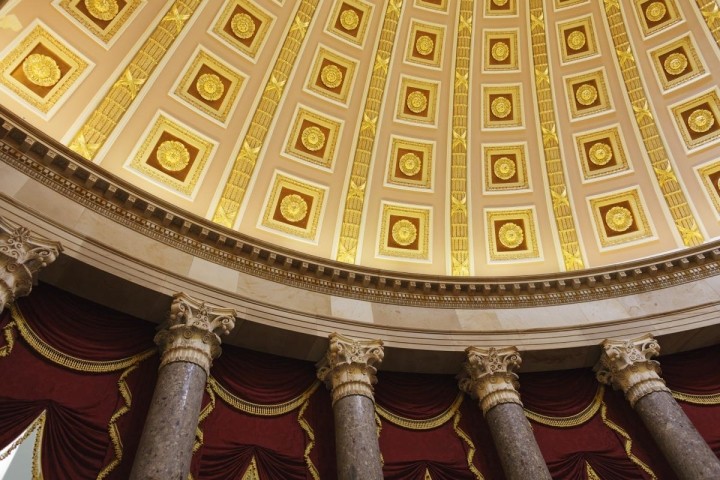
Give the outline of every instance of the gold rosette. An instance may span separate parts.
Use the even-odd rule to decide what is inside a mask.
[[[497,6],[503,6],[507,4],[509,0],[493,0],[493,3]]]
[[[326,139],[324,134],[321,129],[316,126],[311,126],[304,129],[301,136],[301,141],[304,147],[310,151],[317,151],[323,148]]]
[[[521,245],[524,239],[524,234],[522,228],[518,225],[512,222],[508,222],[503,224],[498,231],[498,238],[501,244],[508,248],[514,249]]]
[[[703,133],[708,131],[715,123],[715,118],[711,111],[704,109],[697,109],[691,113],[688,119],[688,125],[691,130],[697,133]]]
[[[411,245],[417,239],[417,229],[413,223],[406,219],[402,219],[394,223],[391,233],[392,238],[398,245],[405,246]]]
[[[496,176],[502,180],[509,180],[515,175],[516,171],[516,166],[515,162],[511,159],[507,157],[502,157],[495,161],[493,166],[493,170]]]
[[[415,45],[417,52],[423,55],[428,55],[432,53],[434,49],[434,42],[430,36],[426,35],[422,35],[417,38]]]
[[[250,15],[243,13],[238,13],[233,16],[231,22],[231,29],[237,37],[244,40],[250,38],[254,35],[256,28],[255,23]]]
[[[648,20],[652,22],[657,22],[661,20],[665,16],[667,9],[664,3],[659,1],[651,3],[645,10],[645,15]]]
[[[586,44],[586,36],[583,32],[579,30],[575,30],[568,35],[566,41],[569,48],[576,51],[582,49]]]
[[[341,13],[340,18],[340,23],[343,28],[348,31],[354,30],[358,27],[359,23],[359,17],[355,11],[351,9],[346,9]]]
[[[116,17],[119,11],[119,7],[116,0],[85,0],[84,3],[90,15],[97,19],[104,21],[109,21]]]
[[[280,206],[280,213],[287,221],[295,223],[301,221],[307,216],[308,208],[307,202],[299,195],[295,194],[286,195],[281,201]]]
[[[587,84],[583,84],[577,89],[576,94],[576,99],[578,103],[584,106],[588,106],[593,104],[597,100],[598,94],[597,89],[593,85]]]
[[[507,59],[510,53],[510,48],[505,42],[499,41],[494,44],[491,50],[491,57],[497,61],[503,61]]]
[[[330,64],[323,67],[321,71],[321,80],[324,85],[329,88],[336,88],[342,84],[343,78],[343,74],[339,67],[332,64]]]
[[[426,96],[422,92],[418,91],[413,91],[408,95],[406,103],[408,108],[414,113],[420,113],[426,109],[428,101]]]
[[[498,97],[491,102],[491,111],[495,117],[503,119],[509,116],[512,111],[512,104],[510,100],[505,97]]]
[[[403,174],[410,177],[415,175],[420,172],[422,163],[420,158],[416,153],[409,152],[401,156],[399,160],[399,168]]]
[[[54,59],[46,55],[36,53],[28,56],[23,62],[22,66],[25,76],[34,84],[43,87],[50,87],[56,84],[61,79],[61,71]]]
[[[688,64],[688,58],[682,53],[676,52],[671,54],[667,57],[663,63],[664,70],[671,75],[679,75],[687,68]]]
[[[611,147],[605,143],[599,142],[593,144],[589,150],[589,158],[592,163],[599,166],[603,166],[607,164],[613,157],[613,153]]]
[[[616,206],[608,210],[605,216],[607,227],[616,232],[623,232],[629,229],[633,223],[633,217],[631,212],[626,207]]]
[[[178,141],[172,140],[168,140],[161,143],[156,152],[156,157],[161,166],[168,171],[181,171],[190,163],[190,154],[184,144]]]
[[[206,73],[199,77],[196,83],[196,88],[203,99],[210,101],[216,101],[222,97],[225,88],[219,76],[215,74]]]

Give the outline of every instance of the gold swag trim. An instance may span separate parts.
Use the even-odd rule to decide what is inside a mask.
[[[657,477],[651,469],[641,460],[632,453],[632,439],[626,431],[616,424],[607,418],[607,408],[604,400],[601,404],[601,415],[603,423],[609,427],[612,430],[619,434],[624,440],[624,447],[627,457],[649,475],[653,480],[657,480]]]
[[[677,400],[692,404],[699,405],[716,405],[720,404],[720,393],[711,394],[707,395],[701,395],[684,393],[675,391],[671,391],[672,396]]]
[[[561,417],[556,417],[548,416],[533,412],[527,409],[524,409],[526,417],[538,423],[548,426],[562,428],[569,428],[579,426],[593,418],[601,406],[604,394],[604,385],[599,385],[595,395],[591,403],[580,412],[571,416]]]
[[[287,413],[299,407],[313,394],[320,384],[319,380],[315,380],[308,389],[296,398],[283,403],[266,405],[253,403],[240,398],[231,393],[217,381],[213,376],[208,377],[208,387],[210,388],[228,404],[237,409],[246,413],[257,416],[275,416]]]
[[[309,472],[314,480],[320,480],[320,476],[318,471],[311,459],[310,454],[315,444],[315,435],[312,428],[305,418],[304,414],[310,403],[310,399],[309,396],[303,403],[298,414],[298,423],[307,436],[307,442],[303,456]]]
[[[417,430],[427,430],[436,428],[444,424],[454,416],[462,402],[464,397],[464,393],[460,392],[455,399],[449,408],[437,416],[427,419],[420,420],[412,419],[400,416],[393,413],[381,406],[376,404],[376,410],[379,416],[394,424],[408,429]]]
[[[94,373],[106,373],[126,369],[141,362],[146,359],[155,354],[157,348],[151,348],[134,356],[112,361],[93,361],[80,359],[66,354],[47,344],[31,329],[20,310],[16,305],[11,305],[11,314],[22,337],[35,351],[44,357],[53,362],[73,370]]]
[[[463,440],[468,445],[467,458],[468,469],[474,474],[477,480],[484,480],[483,476],[473,463],[473,459],[476,451],[476,448],[470,437],[458,426],[461,419],[461,414],[459,408],[457,408],[453,416],[453,428],[459,438]]]
[[[17,326],[15,321],[11,320],[3,329],[3,335],[5,339],[5,345],[0,348],[0,358],[8,356],[11,352],[13,348],[15,340],[15,334],[14,329]]]

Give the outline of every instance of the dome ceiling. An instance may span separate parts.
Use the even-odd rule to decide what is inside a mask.
[[[609,265],[697,245],[720,236],[720,96],[712,72],[719,72],[720,11],[714,1],[640,0],[391,0],[387,2],[358,0],[227,0],[223,1],[55,0],[39,8],[36,2],[9,0],[0,16],[0,103],[104,169],[188,211],[255,238],[315,256],[380,269],[438,275],[502,276],[547,273]]]

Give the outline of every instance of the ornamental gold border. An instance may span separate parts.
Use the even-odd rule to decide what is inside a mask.
[[[16,41],[10,44],[4,52],[0,65],[0,83],[25,102],[36,109],[45,120],[49,119],[69,96],[70,92],[78,87],[80,78],[89,73],[90,62],[78,52],[70,47],[60,36],[38,20],[34,20],[17,38]],[[45,97],[41,97],[25,85],[12,77],[10,73],[17,68],[35,47],[41,44],[70,66],[70,70],[62,76]]]
[[[714,184],[709,176],[720,172],[720,160],[713,160],[711,161],[694,167],[694,169],[704,187],[705,194],[714,206],[715,208],[715,215],[720,221],[720,184]],[[718,182],[720,182],[720,177],[718,177]]]
[[[608,91],[606,79],[606,73],[604,67],[593,71],[577,75],[569,76],[564,77],[564,81],[569,112],[573,121],[588,117],[601,115],[609,112],[613,110],[613,106]],[[582,110],[578,109],[574,86],[588,81],[593,79],[597,87],[597,96],[600,102],[599,105]]]
[[[531,262],[541,260],[543,258],[541,253],[536,230],[537,220],[534,206],[528,206],[512,209],[485,208],[484,212],[487,242],[488,246],[488,263],[505,263],[511,261]],[[502,252],[497,249],[496,237],[494,227],[496,221],[519,219],[524,220],[524,227],[523,232],[527,248],[523,250]]]
[[[428,2],[423,0],[415,0],[415,6],[420,8],[427,9],[433,11],[439,11],[447,13],[448,7],[448,0],[441,0],[439,5],[435,3]]]
[[[504,11],[493,10],[491,5],[495,0],[484,0],[484,17],[514,17],[518,15],[518,11],[517,0],[507,0],[510,4],[508,9]]]
[[[518,143],[516,144],[482,144],[483,172],[483,183],[484,189],[483,193],[488,194],[516,193],[519,191],[531,191],[529,172],[527,162],[527,143]],[[518,181],[510,183],[492,183],[494,165],[491,162],[490,155],[505,154],[509,154],[507,153],[516,155],[516,170],[518,177]]]
[[[114,43],[119,32],[125,29],[133,16],[141,10],[138,7],[144,6],[145,0],[126,0],[126,4],[108,24],[105,28],[101,28],[91,19],[86,16],[77,6],[82,0],[53,0],[52,4],[59,10],[81,26],[94,39],[107,48]]]
[[[667,91],[703,76],[706,72],[705,66],[699,55],[694,41],[690,33],[680,38],[676,39],[658,48],[647,51],[655,70],[658,81],[663,90]],[[676,49],[682,47],[687,59],[690,70],[685,74],[669,81],[665,73],[664,66],[659,57],[668,52]]]
[[[169,191],[192,200],[197,193],[197,188],[206,170],[207,165],[213,153],[216,143],[202,136],[198,132],[162,111],[158,111],[149,126],[141,136],[144,140],[135,147],[124,167],[135,174],[140,174]],[[146,162],[164,131],[179,138],[198,149],[198,153],[192,162],[192,166],[185,181],[180,181],[152,167],[148,166]]]
[[[265,40],[273,22],[277,19],[264,9],[260,7],[254,2],[250,0],[227,0],[227,2],[213,21],[209,33],[234,48],[253,62],[265,44]],[[251,13],[261,21],[261,25],[254,34],[252,43],[249,47],[239,41],[233,36],[224,31],[223,27],[226,25],[235,6],[239,6]]]
[[[519,70],[519,58],[520,54],[518,41],[519,33],[519,29],[513,29],[495,30],[483,29],[483,53],[484,57],[483,66],[483,71],[489,73],[505,72],[510,71],[515,71]],[[509,39],[509,45],[511,61],[509,65],[491,65],[489,60],[492,56],[490,45],[490,41],[496,39]]]
[[[638,186],[613,192],[587,197],[587,203],[596,233],[596,238],[601,251],[624,247],[656,239],[653,229],[648,220]],[[607,236],[604,226],[605,222],[600,212],[601,207],[617,203],[623,201],[629,202],[633,220],[638,227],[637,231],[611,237]]]
[[[701,135],[697,138],[693,139],[689,131],[686,123],[682,116],[683,114],[704,103],[708,103],[713,116],[715,120],[715,125],[720,124],[720,97],[717,90],[714,89],[690,100],[679,104],[671,105],[670,109],[675,120],[676,126],[684,142],[684,145],[687,151],[694,150],[712,143],[716,143],[720,138],[720,129],[707,135]]]
[[[589,0],[554,0],[554,6],[556,10],[560,10],[579,5],[585,3],[589,2]]]
[[[648,0],[634,0],[634,8],[636,16],[636,19],[645,37],[648,37],[668,28],[682,20],[680,13],[674,0],[662,0],[666,7],[670,17],[670,19],[658,25],[651,27],[647,23],[644,10],[642,9],[644,3],[647,4]]]
[[[416,191],[419,190],[432,191],[434,161],[435,142],[426,141],[393,135],[391,138],[387,164],[386,185],[395,188],[409,188]],[[397,164],[398,157],[397,153],[400,148],[407,148],[422,151],[424,155],[421,169],[422,175],[420,180],[414,180],[398,178],[394,174],[395,168]]]
[[[429,247],[431,239],[430,232],[432,213],[432,207],[394,203],[383,201],[381,203],[381,213],[379,221],[380,225],[379,231],[380,235],[377,246],[376,257],[379,258],[408,261],[419,261],[425,263],[431,261]],[[414,218],[419,221],[419,226],[417,235],[418,241],[418,250],[411,250],[389,246],[387,241],[390,227],[389,225],[390,215],[394,215]]]
[[[271,186],[263,206],[263,215],[258,223],[258,228],[295,239],[299,239],[314,244],[318,242],[317,235],[322,214],[325,207],[325,199],[328,187],[307,181],[275,169],[271,182]],[[308,220],[306,228],[297,227],[284,222],[278,221],[272,218],[280,200],[280,193],[283,187],[301,192],[313,198],[313,202],[307,214]]]
[[[402,75],[398,92],[398,101],[396,107],[396,120],[406,123],[410,123],[415,125],[432,126],[436,126],[437,122],[437,107],[439,99],[438,94],[441,83]],[[424,116],[418,116],[407,114],[403,112],[407,97],[406,92],[411,88],[416,88],[429,91],[429,98],[427,98],[427,114]]]
[[[596,131],[577,134],[574,135],[576,152],[583,176],[583,182],[595,181],[618,176],[618,174],[624,174],[632,171],[632,167],[626,152],[625,146],[619,125],[615,125],[611,127]],[[617,165],[613,167],[601,168],[594,172],[589,169],[589,160],[586,155],[586,151],[582,146],[591,142],[604,139],[608,139],[615,155],[617,155],[616,161]]]
[[[338,0],[333,8],[333,12],[329,17],[328,23],[326,27],[327,32],[355,46],[362,47],[364,44],[369,24],[371,19],[374,6],[363,1],[359,0]],[[363,12],[363,15],[358,26],[358,34],[354,36],[342,31],[334,26],[340,13],[340,9],[344,3]]]
[[[335,154],[343,123],[340,119],[334,118],[311,109],[303,105],[298,105],[294,114],[295,119],[285,141],[285,146],[284,153],[288,155],[292,158],[304,162],[308,162],[313,166],[323,167],[321,168],[332,171],[335,158]],[[325,127],[330,130],[330,138],[326,138],[325,151],[322,159],[297,149],[294,145],[295,141],[302,133],[300,129],[304,120],[307,120]]]
[[[525,123],[523,108],[523,102],[521,96],[521,85],[499,85],[487,86],[483,85],[482,89],[483,117],[483,121],[482,130],[509,129],[515,129],[524,127]],[[490,118],[491,107],[490,96],[496,94],[512,97],[512,120],[494,120]]]
[[[591,15],[590,15],[557,24],[558,49],[561,55],[561,63],[566,64],[577,61],[600,55],[598,44],[596,40],[595,31],[593,20]],[[565,31],[576,28],[581,26],[584,27],[586,42],[588,46],[588,51],[575,54],[567,54]]]
[[[343,106],[347,106],[349,97],[355,80],[355,73],[357,66],[357,61],[350,59],[347,54],[342,54],[327,47],[327,46],[320,44],[316,52],[313,62],[313,66],[307,80],[305,87],[310,92],[335,102]],[[322,64],[325,59],[336,64],[343,66],[346,70],[345,74],[343,75],[340,92],[336,93],[324,88],[317,86],[316,81],[320,74]]]
[[[183,75],[172,89],[171,95],[196,110],[202,115],[208,117],[222,126],[227,126],[229,118],[237,106],[237,99],[246,82],[247,77],[236,70],[230,67],[202,46],[198,46],[188,63],[183,68]],[[191,82],[204,65],[221,74],[231,83],[219,109],[214,109],[194,96],[188,93]]]
[[[408,44],[406,45],[405,62],[413,64],[417,64],[429,67],[440,68],[442,61],[446,35],[446,26],[413,20],[411,23],[410,31],[408,35]],[[432,59],[425,59],[414,56],[416,37],[418,31],[428,32],[437,35],[432,53]]]

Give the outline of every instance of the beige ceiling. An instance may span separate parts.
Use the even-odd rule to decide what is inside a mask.
[[[115,0],[10,0],[0,13],[0,103],[93,162],[150,193],[249,236],[320,257],[389,270],[442,275],[504,276],[553,272],[603,266],[693,246],[720,236],[720,160],[720,100],[713,72],[719,72],[720,13],[713,0],[473,0],[284,0],[167,1]]]

